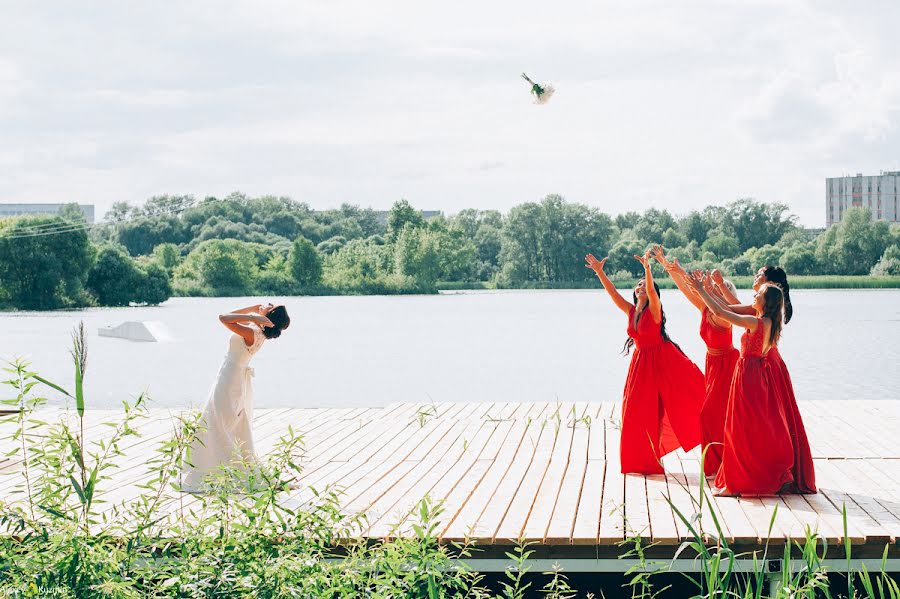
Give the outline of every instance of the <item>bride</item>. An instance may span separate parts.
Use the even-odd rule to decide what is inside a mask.
[[[208,489],[206,477],[221,471],[223,467],[232,468],[245,468],[256,461],[251,425],[253,408],[251,378],[254,372],[248,365],[251,358],[259,351],[265,340],[278,338],[283,330],[289,327],[290,319],[283,305],[266,304],[251,306],[218,316],[220,322],[234,333],[230,338],[228,351],[219,370],[218,377],[204,407],[199,429],[186,456],[183,472],[182,491],[197,492]]]

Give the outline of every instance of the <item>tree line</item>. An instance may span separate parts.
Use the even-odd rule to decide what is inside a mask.
[[[553,194],[537,202],[522,203],[504,214],[494,210],[466,209],[455,215],[427,218],[405,200],[397,201],[387,214],[346,204],[335,210],[313,211],[307,204],[282,196],[249,197],[238,192],[225,197],[157,196],[138,206],[117,202],[98,225],[72,226],[83,218],[75,205],[66,206],[59,215],[0,219],[0,305],[23,309],[49,309],[80,306],[162,302],[173,294],[197,296],[324,293],[429,293],[446,283],[481,283],[507,288],[588,283],[593,277],[582,261],[585,254],[608,255],[607,270],[615,281],[640,277],[641,267],[633,258],[650,244],[661,243],[688,268],[719,268],[730,275],[748,275],[764,264],[780,264],[791,274],[900,275],[900,227],[873,220],[867,208],[850,209],[841,223],[816,236],[801,229],[785,205],[744,199],[678,216],[659,208],[613,216]]]

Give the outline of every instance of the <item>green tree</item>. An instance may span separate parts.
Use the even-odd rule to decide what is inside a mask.
[[[784,234],[796,227],[796,217],[790,215],[784,216],[788,209],[786,205],[775,203],[769,204],[757,202],[751,199],[742,199],[727,205],[721,224],[724,232],[733,231],[741,252],[753,247],[761,248],[766,245],[774,245],[782,238]]]
[[[673,248],[682,247],[688,243],[688,238],[675,228],[670,227],[663,235],[662,242],[665,248]]]
[[[870,274],[873,276],[900,276],[900,246],[896,245],[892,245],[886,249],[882,257],[879,261],[872,269]]]
[[[802,275],[811,275],[819,272],[819,267],[815,252],[815,244],[810,242],[795,243],[783,252],[781,265],[788,273]]]
[[[288,262],[290,271],[295,280],[300,284],[308,286],[317,285],[321,282],[322,276],[322,260],[320,255],[315,246],[311,241],[303,237],[299,237],[294,241]]]
[[[650,208],[640,218],[633,228],[633,232],[638,239],[645,239],[657,243],[661,242],[666,231],[675,227],[677,223],[668,211],[662,211]]]
[[[441,233],[408,225],[401,230],[394,243],[394,264],[396,272],[401,275],[408,276],[425,286],[433,285],[441,275],[441,246],[440,239]]]
[[[217,293],[232,295],[249,294],[252,289],[252,283],[263,257],[267,260],[272,251],[265,247],[258,252],[254,244],[230,239],[226,240],[210,240],[202,242],[190,253],[176,270],[176,277],[191,279]],[[268,251],[268,256],[264,250]]]
[[[615,225],[621,231],[634,228],[639,221],[641,217],[639,213],[632,211],[620,214],[615,217]]]
[[[99,249],[96,261],[90,271],[86,286],[94,295],[100,305],[109,306],[128,306],[130,301],[135,301],[135,291],[141,283],[142,274],[133,260],[121,246],[108,245]]]
[[[401,275],[393,275],[393,246],[381,243],[374,237],[363,240],[351,240],[339,250],[327,256],[324,262],[323,280],[326,285],[339,290],[361,292],[394,292],[406,289],[415,290],[415,282]]]
[[[858,207],[847,210],[841,222],[832,226],[817,239],[816,257],[829,274],[860,275],[869,273],[883,255],[885,250],[894,242],[890,226],[887,222],[881,220],[872,222],[870,208]]]
[[[633,256],[643,254],[648,243],[637,239],[632,235],[624,235],[616,243],[609,252],[608,264],[611,272],[617,273],[623,271],[629,273],[629,275],[637,277],[643,275],[644,271],[643,267]]]
[[[703,252],[711,252],[718,259],[737,256],[740,252],[738,242],[732,237],[720,231],[711,232],[706,240],[702,243],[701,248]]]
[[[153,248],[152,257],[153,261],[163,268],[171,276],[175,269],[181,261],[181,256],[177,246],[171,243],[162,243]]]
[[[135,295],[135,302],[157,305],[169,299],[173,292],[171,278],[170,274],[161,266],[155,263],[150,263],[144,268]]]
[[[512,208],[503,228],[501,258],[503,263],[502,278],[505,283],[513,284],[529,281],[586,281],[591,274],[584,266],[584,256],[589,252],[605,255],[612,243],[615,232],[613,221],[606,215],[592,208],[579,204],[569,204],[560,195],[552,194],[545,197],[541,203],[527,203]]]
[[[85,305],[90,299],[84,294],[84,286],[94,258],[95,251],[84,228],[72,228],[71,222],[58,217],[39,216],[15,218],[0,220],[0,285],[7,302],[16,308],[45,310],[71,306]],[[41,232],[58,230],[57,227],[66,227],[62,233],[45,234]]]
[[[177,216],[169,215],[154,215],[152,216],[142,216],[132,220],[128,220],[116,225],[116,233],[115,238],[117,242],[123,245],[132,256],[151,254],[156,245],[163,243],[181,243],[186,240],[183,224]]]
[[[425,219],[421,212],[413,208],[406,199],[401,199],[393,204],[388,217],[388,227],[387,232],[389,240],[394,241],[407,226],[414,228],[425,227]]]
[[[768,244],[758,248],[752,248],[747,250],[744,255],[750,263],[751,271],[755,271],[764,266],[777,266],[781,264],[783,251],[779,247]]]
[[[682,232],[688,241],[693,241],[699,245],[703,244],[707,237],[708,231],[714,227],[715,223],[710,219],[708,214],[703,214],[694,210],[680,222],[679,226]]]

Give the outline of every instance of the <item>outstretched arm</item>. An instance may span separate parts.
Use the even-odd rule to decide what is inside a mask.
[[[666,259],[662,246],[658,245],[653,247],[652,254],[668,273],[677,287],[686,297],[692,305],[702,312],[706,309],[705,304],[693,290],[684,278],[687,274],[676,258],[671,261]]]
[[[261,304],[258,304],[231,311],[230,314],[245,314],[260,313],[262,306]]]
[[[632,304],[622,297],[603,270],[607,258],[598,261],[592,254],[588,254],[585,258],[587,267],[592,269],[600,280],[605,290],[618,308],[628,315],[633,307]]]
[[[247,346],[251,346],[254,342],[254,330],[246,325],[251,323],[255,324],[261,329],[273,326],[273,323],[266,317],[259,314],[248,314],[237,312],[219,315],[219,320],[224,326],[233,332],[241,336]]]
[[[710,274],[712,281],[716,285],[716,290],[724,300],[724,303],[728,305],[740,305],[740,301],[724,283],[724,279],[721,272],[717,269],[714,269]]]
[[[742,327],[754,332],[759,322],[755,316],[744,315],[733,312],[715,298],[705,289],[703,277],[696,273],[688,276],[688,281],[715,316],[734,325]]]
[[[645,287],[648,300],[648,306],[655,323],[660,323],[662,319],[662,311],[660,299],[654,286],[650,258],[651,251],[649,248],[643,256],[634,256],[644,266],[645,280]]]

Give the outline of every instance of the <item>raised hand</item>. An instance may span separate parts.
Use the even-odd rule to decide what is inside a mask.
[[[599,275],[603,270],[608,257],[604,257],[603,259],[598,261],[592,254],[588,254],[585,258],[586,262],[586,266],[592,270]]]
[[[665,270],[670,273],[675,272],[682,274],[687,274],[677,257],[671,260],[666,262],[665,266]]]
[[[265,316],[260,315],[262,314],[256,314],[253,320],[255,323],[263,328],[269,328],[274,326],[273,322]]]
[[[652,246],[651,251],[651,256],[657,260],[663,267],[667,269],[669,264],[664,254],[664,251],[662,246],[658,244]]]
[[[697,289],[702,288],[703,284],[703,274],[701,270],[696,270],[691,273],[685,272],[684,278],[692,288]]]
[[[723,275],[719,269],[714,269],[710,272],[710,276],[713,282],[717,285],[724,285],[724,280]]]
[[[645,268],[649,268],[649,262],[651,251],[651,249],[647,249],[647,250],[643,256],[638,255],[634,255],[634,258],[640,262]]]

